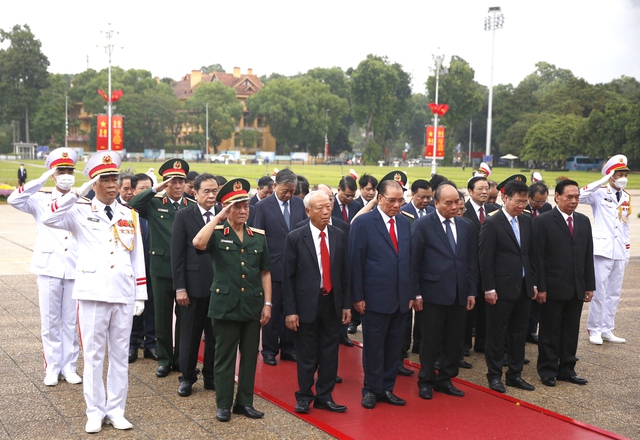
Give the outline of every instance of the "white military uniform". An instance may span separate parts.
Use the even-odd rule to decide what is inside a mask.
[[[621,293],[625,267],[629,260],[630,239],[629,222],[631,211],[631,202],[630,195],[622,189],[619,202],[615,190],[610,184],[603,186],[591,184],[581,188],[579,202],[592,206],[594,219],[593,236],[595,273],[596,279],[596,290],[590,305],[587,326],[590,335],[611,334],[614,327],[614,320]]]
[[[33,180],[13,192],[8,198],[8,203],[19,210],[30,214],[35,218],[38,230],[34,253],[31,263],[30,271],[38,275],[37,281],[41,319],[41,329],[45,374],[66,375],[76,372],[79,349],[77,330],[77,301],[72,299],[77,255],[77,240],[70,232],[53,229],[43,225],[41,219],[44,212],[50,210],[50,205],[64,195],[56,188],[52,191],[40,191],[44,183],[39,180]]]
[[[105,211],[105,205],[95,198],[91,201],[78,200],[78,195],[72,194],[52,203],[51,211],[42,219],[47,226],[71,231],[78,239],[78,261],[76,269],[76,280],[73,296],[79,303],[79,319],[84,358],[84,394],[87,406],[87,419],[98,419],[123,417],[128,389],[128,350],[134,310],[134,301],[147,299],[143,245],[137,213],[132,209],[115,201],[110,206],[114,216],[110,221]],[[109,366],[107,376],[107,395],[105,400],[105,387],[102,379],[105,349],[109,345]]]

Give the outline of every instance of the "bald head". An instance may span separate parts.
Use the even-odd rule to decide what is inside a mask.
[[[317,191],[321,192],[325,194],[329,197],[331,203],[333,203],[334,199],[334,195],[330,187],[324,184],[318,184],[317,187]]]

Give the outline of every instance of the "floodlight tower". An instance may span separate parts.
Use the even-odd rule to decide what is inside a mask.
[[[493,87],[493,78],[495,35],[495,30],[503,28],[504,21],[504,17],[499,6],[497,7],[490,7],[488,11],[491,15],[485,17],[484,30],[492,32],[491,68],[490,71],[489,94],[487,126],[486,147],[485,155],[488,156],[491,154],[491,144],[492,122],[492,109]]]

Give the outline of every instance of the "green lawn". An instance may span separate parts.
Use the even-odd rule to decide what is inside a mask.
[[[227,178],[240,177],[247,178],[254,187],[258,178],[268,173],[272,173],[275,168],[282,169],[288,166],[287,164],[271,164],[267,166],[254,164],[241,165],[229,164],[192,163],[192,169],[199,172],[208,172],[214,174],[221,174]],[[326,165],[303,165],[295,164],[290,166],[293,171],[303,175],[309,180],[310,184],[324,183],[336,187],[343,173],[347,174],[352,166]],[[28,171],[29,181],[38,177],[45,171],[43,161],[0,161],[0,182],[15,186],[17,182],[17,171],[20,163],[24,163]],[[555,186],[556,177],[564,176],[577,181],[579,185],[583,186],[600,178],[601,174],[594,172],[568,171],[542,172],[543,178],[551,187]],[[455,182],[460,188],[465,188],[468,180],[472,174],[472,170],[468,168],[464,171],[460,168],[446,167],[438,167],[438,173],[444,175]],[[430,179],[431,166],[409,168],[402,165],[399,169],[407,172],[410,182],[416,179]],[[514,173],[522,173],[530,180],[531,171],[526,170],[503,168],[495,168],[490,178],[499,182]],[[123,162],[121,169],[132,169],[136,172],[146,172],[151,166],[157,171],[162,163],[144,162]],[[363,166],[354,167],[359,176],[366,172],[380,178],[394,169],[391,167]],[[628,189],[640,189],[640,173],[629,174]],[[76,175],[76,186],[80,185],[87,180],[81,172],[84,166],[82,162],[78,164]]]

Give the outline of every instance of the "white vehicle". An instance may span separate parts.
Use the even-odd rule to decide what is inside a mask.
[[[224,153],[225,154],[213,155],[210,158],[210,162],[214,163],[218,163],[233,162],[235,159],[233,155],[232,154]]]

